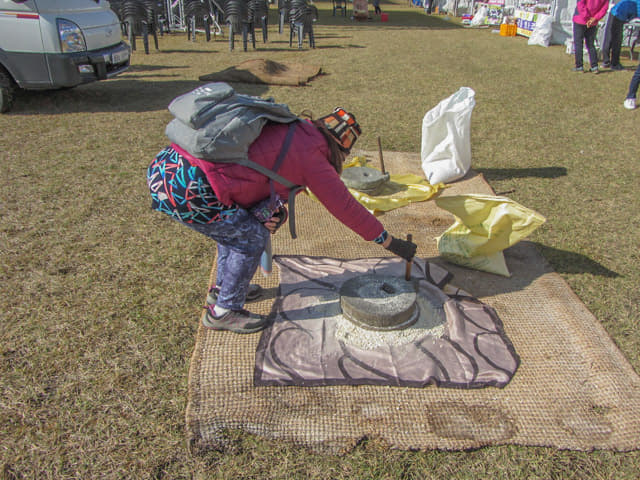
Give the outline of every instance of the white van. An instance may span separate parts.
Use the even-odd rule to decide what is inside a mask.
[[[0,112],[6,112],[12,107],[16,87],[27,89],[58,89],[110,78],[126,70],[129,66],[131,49],[123,40],[119,19],[106,0],[0,0]]]

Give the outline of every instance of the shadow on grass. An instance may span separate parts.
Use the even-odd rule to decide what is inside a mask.
[[[393,12],[389,14],[389,22],[369,22],[363,23],[363,26],[375,27],[384,30],[400,29],[405,30],[417,29],[440,30],[447,30],[469,28],[437,17],[426,17],[421,15],[411,16],[411,14],[402,12]]]
[[[129,79],[135,79],[137,80],[147,78],[161,79],[162,78],[173,78],[180,77],[180,75],[178,74],[169,75],[161,74],[133,74],[128,76]]]
[[[298,48],[298,42],[296,37],[290,44],[288,39],[269,40],[266,44],[260,41],[256,43],[256,48],[249,43],[246,52],[241,41],[236,43],[234,47],[234,52],[242,53],[259,52],[273,52],[277,53],[299,51],[314,50],[309,44],[308,38],[306,35],[301,48]],[[321,35],[315,35],[314,38],[316,42],[315,48],[320,49],[334,49],[357,48],[367,48],[363,45],[355,45],[351,44],[345,45],[329,45],[317,44],[318,40],[327,39]],[[211,54],[219,53],[219,51],[210,51]],[[353,38],[351,37],[340,37],[343,38]]]
[[[281,48],[273,47],[262,47],[258,46],[254,49],[250,47],[247,52],[285,52],[294,51],[298,52],[309,51],[315,50],[310,47],[306,39],[303,44],[302,48],[298,48],[297,44],[297,40],[294,40],[293,46],[289,46],[288,42],[286,42],[286,45]],[[315,49],[322,50],[325,49],[334,49],[357,48],[366,48],[365,46],[347,45],[320,45],[316,44]]]
[[[444,29],[459,29],[464,27],[445,19],[444,16],[425,14],[423,9],[419,8],[408,10],[396,10],[390,9],[383,9],[383,13],[388,13],[388,22],[383,22],[371,12],[369,20],[359,21],[351,20],[351,10],[347,17],[335,15],[334,17],[330,12],[325,12],[321,10],[317,24],[319,26],[332,26],[375,27],[383,29],[394,28],[410,29],[415,28]]]
[[[15,104],[11,112],[4,114],[10,116],[47,114],[52,115],[75,113],[124,112],[144,112],[164,110],[175,97],[192,90],[204,83],[200,81],[170,81],[164,82],[121,78],[79,86],[72,89],[41,91],[19,91]],[[256,96],[260,96],[266,93],[269,87],[265,84],[248,84],[234,83],[233,85],[237,92]]]
[[[212,50],[180,50],[174,49],[168,50],[162,49],[157,52],[162,53],[171,54],[180,53],[192,55],[193,54],[211,54],[216,52]],[[217,43],[212,43],[212,45],[219,44],[223,43],[221,42],[215,42]]]
[[[478,168],[477,171],[483,174],[487,180],[501,180],[517,178],[526,178],[530,177],[545,178],[556,178],[568,175],[567,174],[567,169],[564,167],[533,167],[529,168]]]
[[[316,35],[314,31],[314,37],[316,40],[321,39],[330,40],[328,39],[335,40],[339,40],[350,39],[354,37],[351,35],[342,35],[331,33],[325,33],[327,32],[317,34]]]
[[[595,276],[599,276],[611,278],[615,278],[620,277],[620,274],[607,268],[599,263],[584,255],[578,253],[551,247],[537,243],[533,243],[539,251],[552,265],[555,271],[559,273],[574,274],[582,274],[587,273]]]
[[[149,72],[163,70],[161,71],[168,70],[183,69],[187,67],[178,66],[156,65],[132,64],[127,71],[122,75],[126,75],[130,73],[141,72]]]
[[[534,242],[524,240],[504,250],[504,255],[511,277],[506,277],[460,266],[446,261],[439,256],[431,260],[435,263],[440,264],[448,271],[453,274],[452,284],[465,290],[478,298],[488,297],[506,293],[524,290],[541,276],[554,272],[562,274],[589,274],[602,277],[615,278],[621,276],[586,256],[573,252],[550,247]]]

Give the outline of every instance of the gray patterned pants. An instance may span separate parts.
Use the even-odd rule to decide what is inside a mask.
[[[251,214],[247,210],[239,208],[235,214],[222,221],[213,222],[209,224],[195,224],[181,223],[211,238],[217,242],[217,270],[216,283],[220,288],[217,304],[221,307],[233,310],[237,310],[243,307],[250,282],[258,267],[261,255],[269,238],[270,232]]]

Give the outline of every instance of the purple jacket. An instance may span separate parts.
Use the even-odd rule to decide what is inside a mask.
[[[380,235],[384,228],[377,218],[373,215],[353,197],[329,162],[329,148],[323,135],[311,123],[304,121],[298,124],[290,147],[283,163],[278,171],[281,176],[296,184],[308,187],[329,212],[341,222],[366,240],[371,241]],[[220,201],[227,205],[236,203],[245,208],[250,207],[270,196],[269,179],[255,170],[236,164],[211,162],[195,158],[176,145],[171,146],[191,162],[203,170],[209,182]],[[256,163],[272,168],[280,151],[288,129],[288,124],[267,123],[259,136],[249,147],[249,158]],[[275,190],[285,201],[288,195],[288,189],[275,182]]]
[[[576,6],[573,18],[573,22],[582,25],[586,25],[588,20],[593,17],[598,21],[604,17],[607,12],[609,4],[609,0],[579,0],[576,5]]]

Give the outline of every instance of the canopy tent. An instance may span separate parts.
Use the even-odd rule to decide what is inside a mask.
[[[567,39],[572,37],[572,19],[576,5],[577,0],[550,0],[551,8],[551,14],[553,18],[552,33],[551,44],[564,44]],[[457,15],[461,13],[473,13],[474,5],[479,0],[439,0],[438,5],[441,9],[452,15]],[[505,0],[503,4],[507,7],[519,8],[520,0]],[[548,3],[543,0],[539,3]]]

